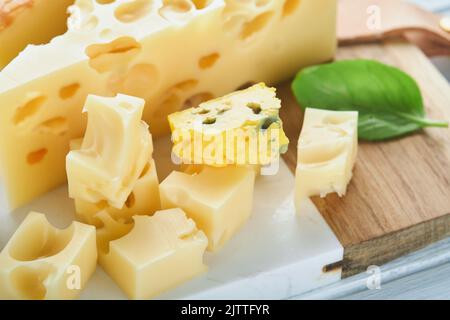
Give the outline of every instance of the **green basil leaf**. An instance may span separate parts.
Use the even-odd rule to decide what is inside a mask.
[[[342,111],[359,111],[358,135],[360,139],[374,141],[389,139],[407,134],[428,126],[447,127],[448,122],[430,120],[425,118],[422,95],[415,80],[399,69],[371,60],[347,60],[306,68],[299,72],[292,84],[292,89],[295,96],[302,108],[310,107],[315,108]]]

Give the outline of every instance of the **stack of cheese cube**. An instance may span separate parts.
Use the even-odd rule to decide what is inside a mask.
[[[253,193],[256,173],[261,165],[268,165],[279,160],[279,154],[287,150],[288,140],[283,131],[281,119],[279,118],[280,100],[276,98],[275,89],[266,87],[263,83],[251,87],[170,115],[169,120],[172,130],[172,138],[174,145],[172,152],[173,158],[179,161],[189,169],[184,172],[172,172],[160,185],[162,208],[182,208],[193,219],[208,238],[208,250],[217,252],[248,219],[252,211]]]
[[[159,185],[154,161],[152,157],[153,147],[148,125],[141,119],[145,101],[139,98],[123,95],[118,95],[112,98],[89,96],[84,110],[88,113],[88,123],[86,133],[82,141],[77,140],[72,143],[73,149],[67,156],[67,171],[69,187],[69,196],[75,199],[76,212],[81,221],[96,226],[98,257],[98,262],[129,296],[136,299],[149,298],[182,282],[189,279],[206,269],[202,261],[207,242],[204,232],[198,230],[194,222],[180,209],[160,211]],[[181,271],[177,268],[181,262],[186,267]]]

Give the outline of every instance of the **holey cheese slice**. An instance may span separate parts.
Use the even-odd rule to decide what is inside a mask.
[[[145,98],[144,120],[152,124],[152,134],[168,133],[167,115],[187,105],[195,106],[203,101],[229,93],[250,82],[262,81],[271,84],[291,76],[304,66],[332,59],[335,49],[336,0],[220,0],[200,1],[178,0],[146,0],[108,1],[78,0],[72,10],[68,32],[43,46],[29,46],[0,73],[0,156],[3,175],[12,205],[17,206],[65,181],[64,161],[71,139],[82,136],[85,128],[85,120],[81,112],[87,94],[114,96],[117,92]]]
[[[202,103],[197,107],[191,108],[169,115],[169,121],[172,131],[172,140],[174,144],[172,154],[184,164],[204,164],[213,166],[236,165],[266,165],[278,159],[280,153],[286,152],[289,142],[284,132],[279,114],[281,103],[276,97],[276,92],[274,88],[269,88],[261,83],[244,90],[238,91],[217,99]]]
[[[67,29],[67,7],[75,2],[72,0],[55,0],[51,1],[45,0],[0,0],[0,70],[18,54],[22,50],[29,44],[40,44],[49,42],[55,36],[64,33]]]
[[[61,230],[50,225],[45,216],[39,213],[31,212],[24,220],[0,254],[0,299],[31,299],[35,300],[52,299],[72,299],[77,297],[95,270],[97,262],[97,254],[95,232],[95,227],[76,222],[66,229]]]
[[[146,123],[141,120],[144,103],[142,99],[119,94],[115,97],[109,98],[89,95],[84,109],[88,114],[88,126],[80,149],[68,153],[66,162],[69,192],[71,198],[92,203],[97,203],[104,201],[110,206],[117,209],[122,209],[133,190],[137,181],[143,174],[144,170],[151,158],[153,150],[152,139]]]
[[[358,112],[352,112],[332,111],[307,108],[305,112],[303,125],[298,144],[298,153],[296,173],[296,199],[297,209],[303,199],[310,196],[319,196],[323,197],[332,192],[336,192],[339,196],[343,196],[346,192],[347,186],[352,176],[352,170],[356,159],[358,138],[357,132]]]

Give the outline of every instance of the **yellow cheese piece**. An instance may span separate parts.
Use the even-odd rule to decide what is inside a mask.
[[[127,234],[121,231],[117,232],[116,227],[118,223],[120,229],[128,230],[127,226],[132,225],[132,217],[136,215],[151,215],[161,208],[159,190],[159,184],[154,161],[152,159],[146,168],[143,172],[143,176],[138,179],[132,191],[128,197],[122,209],[117,209],[108,205],[106,201],[101,201],[97,203],[90,203],[79,199],[75,199],[75,208],[77,217],[82,222],[97,226],[97,241],[100,249],[106,247],[105,241],[99,240],[99,237],[106,237],[107,242],[120,237],[116,235],[120,235]],[[105,223],[104,219],[108,219],[112,224]],[[120,225],[124,225],[126,228],[121,228]],[[103,215],[106,211],[107,216]],[[103,234],[99,236],[99,232]]]
[[[142,171],[141,175],[136,182],[134,187],[127,199],[122,209],[117,209],[110,206],[104,200],[97,203],[91,203],[79,199],[75,199],[75,208],[77,216],[82,222],[97,226],[101,224],[96,216],[101,211],[107,211],[111,217],[117,221],[131,221],[132,215],[151,215],[155,212],[160,209],[159,182],[157,174],[156,167],[154,160],[150,160]],[[71,150],[80,150],[82,143],[82,139],[75,139],[70,142]]]
[[[279,159],[279,154],[287,151],[289,141],[284,133],[279,113],[281,102],[276,96],[276,88],[268,88],[265,84],[261,83],[244,90],[238,91],[217,99],[202,103],[197,107],[191,108],[169,115],[169,121],[172,131],[172,140],[174,144],[172,152],[184,164],[204,164],[216,166],[232,165],[266,165]]]
[[[51,1],[45,0],[0,0],[0,70],[12,60],[16,56],[29,44],[41,44],[49,42],[53,37],[64,33],[67,29],[66,21],[68,17],[67,10],[68,6],[73,4],[74,0],[55,0]]]
[[[97,203],[91,203],[79,199],[75,199],[75,208],[77,217],[81,222],[96,226],[97,230],[97,242],[98,250],[102,252],[107,252],[110,241],[117,239],[127,234],[133,228],[133,221],[132,217],[135,215],[151,215],[161,208],[159,192],[159,183],[154,160],[150,160],[142,172],[121,210],[112,207],[104,200]],[[75,139],[70,142],[71,151],[81,149],[82,139]]]
[[[248,83],[262,81],[272,84],[292,76],[302,67],[332,59],[336,45],[336,0],[226,0],[197,1],[181,0],[136,0],[101,3],[91,0],[78,0],[72,10],[68,32],[43,46],[29,46],[0,73],[0,164],[12,208],[16,207],[62,183],[66,179],[64,161],[71,139],[82,136],[85,128],[85,120],[80,111],[88,94],[112,96],[119,92],[145,98],[146,104],[143,119],[149,123],[153,134],[168,133],[167,115],[179,110],[184,106],[196,106],[200,102],[229,93]]]
[[[222,247],[240,228],[248,219],[252,211],[254,185],[255,179],[255,170],[251,168],[228,166],[221,168],[209,167],[205,166],[199,173],[192,175],[180,172],[173,172],[160,184],[161,202],[162,208],[182,208],[186,213],[208,237],[208,251],[216,251]]]
[[[119,94],[115,97],[108,98],[89,95],[84,110],[88,112],[88,125],[81,149],[69,152],[66,163],[69,189],[69,196],[75,199],[93,203],[104,201],[110,206],[117,209],[121,209],[132,192],[136,182],[143,172],[151,157],[153,151],[152,140],[146,123],[141,120],[144,103],[142,99]]]
[[[110,242],[109,247],[109,253],[100,255],[102,266],[126,293],[131,299],[148,299],[181,283],[188,280],[205,271],[206,267],[203,263],[203,255],[207,245],[207,239],[203,232],[198,230],[192,220],[187,218],[184,212],[178,209],[160,211],[151,217],[147,216],[134,216],[135,223],[133,228],[128,234],[121,238]]]
[[[332,111],[307,108],[305,113],[303,126],[298,143],[298,155],[296,173],[296,203],[298,204],[306,197],[319,195],[323,197],[329,193],[336,192],[339,196],[343,196],[346,192],[347,186],[352,176],[352,171],[356,158],[357,152],[358,136],[357,132],[358,112],[348,112]]]
[[[97,254],[95,232],[94,227],[75,222],[68,229],[60,230],[50,225],[43,214],[31,212],[22,223],[8,243],[0,254],[0,299],[72,299],[77,297],[95,270],[97,262]]]

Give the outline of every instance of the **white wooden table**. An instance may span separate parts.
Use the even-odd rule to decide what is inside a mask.
[[[290,297],[293,299],[450,299],[450,237],[421,250],[403,257],[381,266],[379,270],[373,269],[376,273],[362,273],[343,280],[333,285],[297,296]],[[430,10],[450,17],[450,0],[409,0]],[[431,60],[450,82],[450,57],[436,57]],[[379,278],[379,286],[376,285]]]

